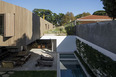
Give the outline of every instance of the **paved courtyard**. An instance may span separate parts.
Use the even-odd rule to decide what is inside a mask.
[[[0,71],[7,71],[11,70],[16,71],[28,71],[26,70],[31,71],[44,70],[57,70],[57,52],[51,52],[50,50],[44,49],[45,50],[39,49],[32,49],[30,50],[31,56],[31,57],[26,63],[22,65],[22,68],[21,66],[13,68],[14,69],[10,69],[2,68],[0,66]],[[48,54],[53,56],[54,57],[53,64],[51,67],[39,66],[36,67],[35,64],[37,63],[37,59],[40,58],[41,53],[42,54]]]

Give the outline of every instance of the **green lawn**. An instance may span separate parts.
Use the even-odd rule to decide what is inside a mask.
[[[57,72],[55,71],[17,71],[13,74],[9,76],[11,77],[57,77]]]

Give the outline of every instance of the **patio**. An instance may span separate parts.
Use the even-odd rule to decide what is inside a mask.
[[[32,49],[30,50],[31,56],[31,58],[24,64],[22,66],[16,67],[12,69],[8,68],[4,68],[0,67],[0,71],[7,71],[11,70],[16,71],[32,71],[45,70],[57,70],[57,52],[53,52],[47,49],[38,49],[34,48],[36,49]],[[35,64],[37,64],[37,61],[40,57],[40,55],[45,55],[46,54],[50,55],[54,57],[53,64],[51,67],[41,66],[37,66],[36,68]]]

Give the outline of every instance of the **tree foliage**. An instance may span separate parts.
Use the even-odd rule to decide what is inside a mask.
[[[63,17],[66,16],[62,13],[59,13],[58,18],[58,23],[61,27],[63,24]]]
[[[64,15],[63,20],[64,25],[65,24],[75,20],[74,14],[72,12],[68,12]]]
[[[92,14],[95,15],[99,15],[106,16],[107,15],[106,11],[102,10],[97,10],[99,11],[96,11]]]
[[[50,22],[52,21],[52,11],[43,9],[35,9],[34,8],[33,13],[39,15],[37,16],[43,17],[43,15],[45,15],[45,19]]]
[[[112,17],[113,19],[113,21],[116,17],[116,0],[101,0],[103,3],[104,7],[103,7],[107,13],[109,17]]]
[[[75,18],[79,18],[84,17],[92,14],[88,13],[90,12],[84,12],[81,14],[79,14],[75,16]]]
[[[60,25],[64,24],[63,23],[63,19],[64,15],[63,13],[59,13],[57,16],[57,14],[52,12],[52,11],[44,9],[35,9],[34,8],[33,13],[39,15],[37,16],[43,17],[43,15],[45,15],[45,19],[53,24],[57,26]]]
[[[57,14],[52,12],[51,10],[43,9],[35,9],[34,8],[33,13],[43,18],[43,15],[45,15],[45,19],[51,23],[57,26],[61,26],[71,22],[75,20],[75,18],[78,18],[86,16],[91,15],[89,12],[85,13],[87,12],[82,12],[84,13],[80,14],[75,17],[73,13],[72,12],[68,12],[65,14],[61,13]]]

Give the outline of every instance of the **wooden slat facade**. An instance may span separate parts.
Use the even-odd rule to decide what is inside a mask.
[[[4,37],[10,37],[14,36],[14,13],[5,13],[4,16]]]
[[[46,32],[45,24],[49,25],[49,29],[46,30],[48,30],[53,28],[53,25],[45,20],[44,20],[41,18],[37,16],[32,14],[33,13],[24,8],[11,4],[8,3],[3,1],[0,1],[0,14],[4,14],[6,16],[4,30],[4,35],[0,35],[0,46],[23,46],[27,45],[35,40],[41,38],[39,37],[43,36],[45,30]]]

